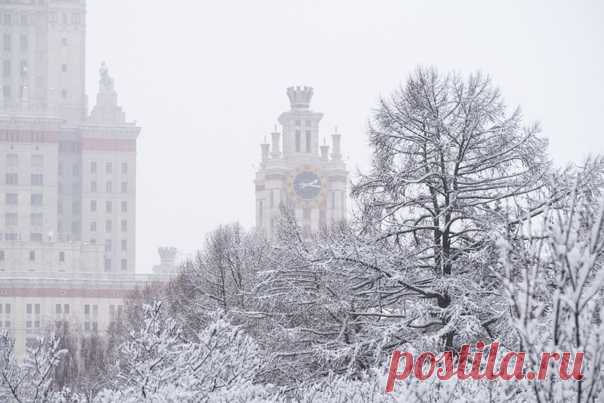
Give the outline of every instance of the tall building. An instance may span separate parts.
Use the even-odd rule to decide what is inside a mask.
[[[86,5],[85,0],[0,0],[1,73],[0,122],[0,330],[6,330],[15,337],[18,352],[22,353],[27,343],[60,321],[69,320],[83,332],[100,331],[116,317],[126,294],[135,287],[159,279],[135,275],[136,160],[137,137],[141,129],[128,120],[118,104],[114,81],[105,65],[101,65],[99,90],[94,107],[89,115],[85,91]]]
[[[313,91],[311,87],[291,87],[287,89],[291,109],[279,115],[278,121],[282,131],[276,130],[271,135],[272,144],[266,143],[261,145],[261,167],[257,173],[255,182],[256,196],[256,226],[270,237],[275,236],[278,219],[282,205],[294,211],[297,223],[301,226],[306,234],[317,232],[323,227],[346,219],[346,207],[348,174],[341,153],[341,135],[336,132],[331,135],[331,150],[325,138],[321,143],[320,124],[324,114],[310,110]]]
[[[77,125],[86,118],[87,102],[85,93],[86,7],[86,0],[0,0],[0,29],[2,33],[2,73],[1,78],[2,96],[0,100],[5,110],[19,111],[25,109],[44,114],[50,114],[64,119],[68,125]]]

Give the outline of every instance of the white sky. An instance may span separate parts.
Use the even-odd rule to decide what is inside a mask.
[[[604,151],[604,131],[600,125],[604,111],[604,1],[469,1],[237,0],[202,1],[88,0],[88,94],[92,104],[98,87],[98,68],[102,60],[107,61],[127,117],[144,127],[139,138],[137,202],[137,271],[146,272],[158,261],[157,246],[175,246],[187,254],[202,245],[203,235],[221,224],[239,221],[248,228],[254,224],[254,174],[259,161],[261,140],[272,130],[278,115],[289,107],[284,88],[293,85],[309,85],[316,88],[312,108],[325,113],[321,133],[328,136],[336,125],[343,134],[343,148],[351,171],[368,166],[369,154],[365,132],[367,119],[379,96],[391,93],[418,64],[434,65],[442,71],[455,70],[465,74],[479,69],[491,75],[510,105],[521,105],[528,121],[540,120],[553,157],[561,163]]]

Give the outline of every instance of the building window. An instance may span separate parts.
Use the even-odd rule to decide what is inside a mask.
[[[105,259],[104,264],[104,268],[106,272],[112,271],[111,270],[111,259]]]
[[[97,192],[97,185],[96,181],[92,181],[90,185],[91,192],[93,193]]]
[[[8,13],[5,13],[3,18],[5,26],[6,25],[11,25],[12,23],[12,15]]]
[[[36,256],[35,251],[33,251],[33,250],[29,252],[29,260],[33,262],[34,261],[36,260]]]
[[[61,91],[61,95],[63,99],[67,99],[68,95],[67,91],[68,90],[64,89]]]
[[[96,222],[91,222],[90,225],[90,231],[92,232],[96,232],[97,229]]]
[[[27,60],[22,60],[20,64],[20,76],[23,78],[27,78],[28,74],[28,64]],[[21,95],[23,98],[24,93],[24,89],[25,88],[21,87],[22,89]]]
[[[64,46],[68,46],[68,42],[67,38],[62,38],[62,45]]]
[[[9,213],[5,214],[5,224],[8,226],[14,226],[18,225],[18,215],[15,213]]]
[[[121,231],[123,232],[127,232],[128,229],[127,220],[122,220],[121,223]]]
[[[128,210],[128,205],[127,201],[121,201],[121,211],[122,213],[126,213]]]
[[[30,236],[30,240],[33,242],[42,242],[42,234],[40,233],[31,233]]]
[[[3,65],[3,76],[8,78],[9,77],[11,76],[11,61],[9,60],[4,60]]]
[[[127,250],[127,240],[122,240],[121,243],[121,250],[124,252],[128,251]]]
[[[81,206],[79,201],[76,201],[72,202],[72,212],[77,215],[79,215],[81,212]]]
[[[298,129],[295,133],[295,148],[296,152],[301,152],[301,133]]]
[[[305,123],[306,126],[309,127],[310,127],[312,123],[311,120],[306,120]]]
[[[65,73],[67,72],[67,64],[62,64],[62,72]]]
[[[0,262],[3,262],[5,259],[5,252],[2,250],[0,250]]]
[[[112,222],[111,220],[107,220],[105,224],[105,232],[110,233],[112,230]]]
[[[112,191],[112,182],[107,182],[106,185],[106,193],[111,193]]]
[[[112,211],[112,202],[110,201],[106,201],[106,213],[111,213]]]
[[[127,174],[128,172],[128,164],[125,162],[124,161],[121,165],[121,170],[122,174]]]
[[[96,200],[91,200],[90,204],[90,208],[91,212],[96,212],[97,208],[97,204]]]
[[[112,173],[112,163],[108,162],[107,164],[106,162],[105,169],[106,173],[108,174]]]
[[[121,269],[122,271],[126,271],[127,270],[128,262],[127,264],[127,259],[121,259]]]
[[[8,173],[10,174],[6,174],[6,185],[18,185],[18,174],[16,173]]]
[[[296,126],[300,126],[301,125],[301,121],[300,120],[296,120],[295,123]]]
[[[6,233],[5,236],[5,240],[10,241],[18,241],[20,237],[19,238],[19,234],[15,233]]]
[[[306,131],[305,136],[306,134],[306,152],[309,153],[311,152],[311,133],[310,131]]]
[[[128,187],[127,182],[122,182],[121,185],[121,192],[123,193],[127,193],[128,189]]]
[[[3,49],[8,52],[11,51],[11,45],[12,39],[10,34],[4,34],[3,41]]]
[[[7,193],[5,197],[6,204],[9,205],[17,205],[18,203],[18,194],[11,193]]]
[[[72,173],[74,177],[78,177],[80,174],[80,165],[76,163],[72,167]]]
[[[39,207],[43,205],[43,194],[32,194],[30,198],[31,200],[31,205],[37,207]]]
[[[107,239],[105,242],[105,252],[110,253],[112,249],[112,243],[111,239]]]
[[[94,174],[97,172],[97,163],[94,161],[92,161],[90,165],[90,172]]]
[[[7,99],[11,97],[11,87],[8,85],[4,85],[2,90],[3,94],[3,97]]]
[[[43,175],[41,174],[32,174],[31,177],[31,182],[32,186],[43,186],[44,182]]]
[[[61,263],[65,262],[65,253],[66,252],[62,251],[60,252],[59,253],[59,262]]]

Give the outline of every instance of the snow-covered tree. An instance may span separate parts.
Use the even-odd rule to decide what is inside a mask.
[[[500,239],[501,258],[500,265],[496,270],[504,279],[504,292],[509,302],[511,322],[515,331],[508,341],[510,348],[520,351],[527,351],[533,371],[539,372],[540,354],[544,352],[571,353],[573,358],[568,364],[568,373],[572,372],[573,366],[581,363],[576,353],[583,354],[582,360],[583,380],[560,380],[558,375],[562,357],[550,361],[548,378],[541,382],[535,382],[530,386],[535,400],[541,402],[558,401],[595,402],[603,389],[604,342],[602,320],[600,315],[604,292],[604,199],[595,203],[590,193],[576,188],[567,204],[561,207],[556,205],[551,206],[537,218],[527,218],[505,239]]]
[[[60,349],[60,339],[52,335],[46,338],[39,338],[34,346],[29,347],[22,363],[18,362],[14,348],[14,341],[6,333],[0,335],[0,400],[9,402],[30,403],[53,402],[60,396],[69,396],[69,391],[63,391],[58,394],[55,393],[56,386],[53,377],[55,369],[67,351]]]
[[[102,402],[125,401],[185,401],[189,400],[203,401],[217,394],[224,394],[231,390],[246,387],[253,389],[252,382],[261,364],[261,357],[255,342],[238,327],[232,325],[217,315],[194,341],[187,340],[179,327],[173,320],[167,319],[162,315],[162,303],[157,303],[151,306],[144,305],[144,321],[140,328],[131,332],[128,341],[121,346],[121,353],[116,375],[117,382],[113,391],[107,390],[100,394],[97,401]]]

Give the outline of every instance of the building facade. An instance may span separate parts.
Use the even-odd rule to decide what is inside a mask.
[[[0,95],[0,327],[15,337],[17,351],[22,355],[26,344],[61,320],[77,323],[81,332],[102,331],[120,312],[124,296],[137,286],[161,280],[161,274],[149,277],[135,275],[136,177],[136,148],[140,127],[128,121],[118,104],[114,81],[104,63],[100,70],[99,90],[94,107],[89,115],[85,89],[86,5],[85,0],[0,0],[0,87],[3,91]]]
[[[261,144],[261,166],[257,173],[255,182],[256,200],[256,224],[270,239],[276,235],[278,220],[284,206],[295,215],[296,220],[307,236],[318,231],[322,228],[346,219],[348,174],[341,152],[341,136],[337,131],[331,135],[331,150],[325,139],[321,144],[320,125],[323,115],[310,109],[313,92],[311,87],[289,87],[287,93],[290,103],[290,109],[279,116],[278,121],[282,130],[275,129],[271,136],[271,143]]]

